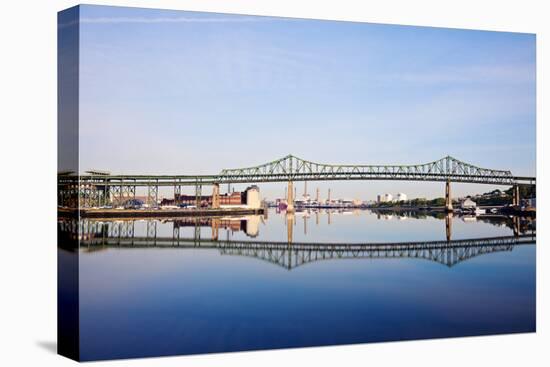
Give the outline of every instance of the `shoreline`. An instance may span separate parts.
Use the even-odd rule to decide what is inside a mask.
[[[173,210],[151,209],[142,210],[130,209],[80,209],[80,210],[64,208],[58,208],[58,216],[74,216],[80,214],[80,218],[92,218],[96,219],[109,218],[165,218],[188,217],[213,217],[243,215],[259,215],[264,214],[264,208],[253,209],[249,208],[221,209],[191,209]]]
[[[432,207],[428,208],[422,207],[400,207],[369,207],[368,209],[373,211],[384,212],[405,212],[434,213],[446,213],[445,207]],[[512,207],[492,206],[481,206],[478,208],[483,209],[496,208],[498,209],[497,213],[486,213],[489,214],[512,215],[526,217],[536,217],[536,210],[523,210],[516,208]],[[460,209],[458,208],[452,212],[456,214],[456,212]],[[468,214],[466,212],[461,214]]]

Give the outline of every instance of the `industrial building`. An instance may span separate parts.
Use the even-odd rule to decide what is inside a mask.
[[[477,206],[475,202],[469,198],[467,198],[461,202],[461,208],[464,209],[468,209],[468,210],[472,209],[476,209],[476,205]]]
[[[399,202],[408,200],[407,199],[407,195],[403,193],[397,193],[396,197],[396,201]]]
[[[391,194],[387,193],[386,193],[382,195],[377,195],[377,201],[378,203],[391,202],[393,201],[393,197]]]
[[[247,188],[242,192],[233,192],[219,195],[220,208],[238,208],[257,209],[261,207],[261,201],[258,186],[253,185]],[[160,206],[170,206],[174,205],[193,206],[197,204],[197,196],[193,195],[188,195],[176,194],[174,199],[163,199]],[[201,195],[199,197],[200,207],[207,207],[212,206],[213,199],[213,195]]]
[[[393,195],[389,193],[384,193],[386,194],[381,194],[377,195],[377,203],[378,203],[399,202],[408,200],[407,199],[407,195],[403,193],[397,193],[395,199],[394,199]]]

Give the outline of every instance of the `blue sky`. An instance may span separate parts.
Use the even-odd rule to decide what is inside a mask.
[[[80,15],[80,166],[82,171],[92,168],[109,170],[116,173],[216,173],[225,168],[256,165],[290,154],[316,162],[361,164],[411,164],[429,162],[447,155],[484,167],[512,170],[517,175],[535,175],[535,35],[527,34],[249,16],[82,5]],[[382,192],[404,192],[411,196],[442,197],[444,187],[438,184],[385,182],[332,183],[334,196],[369,199]],[[493,187],[456,185],[455,194],[487,191]],[[283,195],[284,185],[262,185],[263,193],[270,197]],[[330,184],[310,183],[310,192],[319,186],[324,194]]]

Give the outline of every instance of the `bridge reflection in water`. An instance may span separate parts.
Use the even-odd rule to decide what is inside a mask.
[[[88,221],[59,221],[60,239],[67,239],[59,243],[73,243],[72,251],[79,247],[82,252],[95,251],[109,248],[132,249],[162,248],[183,249],[217,249],[221,255],[242,256],[255,258],[290,270],[302,265],[322,260],[341,259],[383,259],[406,258],[430,260],[451,267],[459,263],[481,255],[514,250],[514,246],[533,245],[536,240],[536,234],[519,234],[514,230],[515,235],[507,236],[439,241],[420,241],[385,243],[297,242],[260,241],[252,239],[240,240],[221,240],[217,238],[217,231],[224,227],[229,235],[229,230],[246,231],[246,220],[231,220],[196,218],[192,220],[174,220],[172,235],[158,235],[159,221],[147,221],[145,235],[135,235],[135,221],[114,221],[110,222]],[[201,238],[200,226],[212,226],[212,233],[216,233],[216,238]],[[190,237],[180,237],[180,229],[187,226],[194,227],[194,235]],[[447,238],[450,237],[452,218],[445,217]],[[295,217],[287,216],[287,228],[293,228]]]

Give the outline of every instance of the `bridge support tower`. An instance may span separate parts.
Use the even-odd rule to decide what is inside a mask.
[[[512,188],[512,205],[515,206],[519,206],[521,202],[520,192],[519,187],[519,185],[514,185]]]
[[[286,211],[289,212],[294,212],[294,192],[293,183],[292,181],[288,181],[287,196],[287,206]]]
[[[450,180],[448,180],[446,181],[445,192],[445,211],[448,212],[453,212],[452,199],[451,195],[451,191]]]
[[[211,222],[212,238],[213,241],[218,241],[219,235],[220,222],[220,218],[212,218]]]
[[[157,207],[158,205],[158,186],[156,185],[150,185],[148,186],[147,197],[147,204],[151,207]]]
[[[293,230],[294,222],[295,218],[294,213],[289,213],[287,212],[286,216],[287,236],[287,243],[291,244],[293,241]]]
[[[213,186],[212,201],[212,208],[216,209],[220,208],[220,187],[218,183],[215,183]]]
[[[521,232],[521,224],[520,219],[518,216],[514,216],[513,219],[513,233],[515,237],[519,237],[519,236]]]
[[[447,215],[445,217],[446,235],[446,239],[447,241],[451,241],[452,239],[452,220],[453,216],[452,213],[447,213]]]

